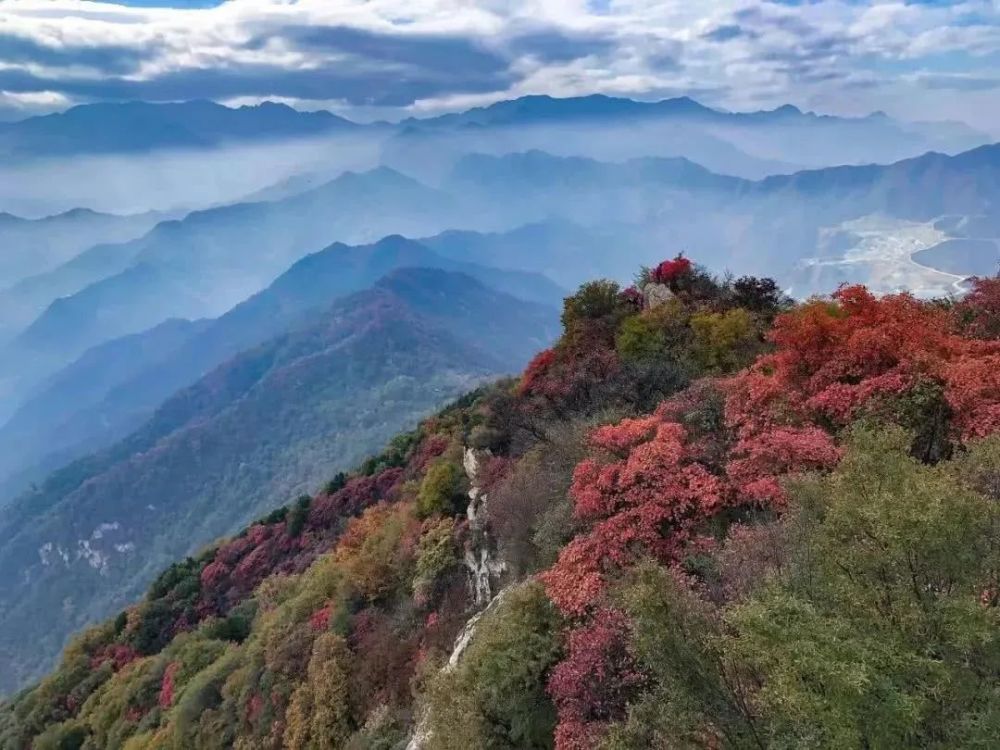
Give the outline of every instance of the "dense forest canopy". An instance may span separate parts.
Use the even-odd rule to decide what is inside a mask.
[[[317,496],[302,496],[243,531],[164,571],[142,601],[73,640],[56,671],[0,708],[0,747],[15,749],[289,748],[556,748],[562,750],[646,748],[989,747],[1000,728],[1000,391],[1000,280],[977,279],[964,299],[922,301],[906,294],[878,297],[855,285],[796,305],[768,278],[717,279],[680,256],[640,273],[633,288],[594,280],[565,300],[559,343],[537,355],[522,375],[470,393],[348,474],[337,474]]]

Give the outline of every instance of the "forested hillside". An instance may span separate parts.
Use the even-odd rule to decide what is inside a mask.
[[[923,301],[906,294],[877,297],[858,285],[795,305],[767,278],[718,279],[680,256],[642,272],[632,288],[595,280],[565,300],[559,343],[536,355],[522,375],[474,390],[347,474],[330,472],[328,485],[164,570],[140,601],[74,639],[56,671],[0,708],[0,747],[15,749],[195,748],[504,749],[991,747],[1000,727],[1000,421],[1000,280],[978,279],[963,299]],[[142,483],[128,483],[131,500],[144,504]]]
[[[293,497],[323,485],[329,468],[347,469],[390,438],[477,384],[520,369],[538,348],[555,338],[559,324],[557,310],[494,291],[465,274],[429,269],[404,268],[389,274],[367,290],[339,299],[265,341],[234,356],[169,398],[129,436],[60,469],[0,512],[0,566],[11,574],[0,579],[0,688],[8,692],[48,669],[69,633],[109,615],[138,596],[164,566],[224,534],[233,534],[256,516]],[[40,617],[46,621],[44,633],[36,627]]]

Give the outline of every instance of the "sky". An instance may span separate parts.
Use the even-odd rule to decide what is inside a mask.
[[[744,111],[791,104],[810,110],[850,116],[879,111],[910,120],[959,120],[1000,137],[1000,0],[888,0],[497,0],[161,0],[0,0],[0,119],[15,119],[91,101],[212,99],[231,105],[276,100],[304,109],[329,109],[359,120],[429,115],[529,94],[567,96],[600,93],[652,100],[687,94],[710,106]]]

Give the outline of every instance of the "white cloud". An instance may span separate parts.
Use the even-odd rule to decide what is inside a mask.
[[[816,0],[798,5],[744,0],[478,0],[234,0],[210,9],[135,8],[80,0],[0,0],[0,88],[20,97],[49,91],[68,101],[109,98],[256,100],[268,98],[300,102],[342,102],[341,109],[400,114],[434,111],[528,93],[566,95],[599,92],[648,97],[688,91],[714,105],[740,109],[791,103],[841,112],[923,108],[926,115],[978,119],[961,102],[981,104],[998,93],[973,81],[989,78],[1000,60],[1000,1],[968,0],[948,5],[890,1]]]

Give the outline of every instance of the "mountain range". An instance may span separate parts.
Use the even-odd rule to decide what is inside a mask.
[[[107,242],[126,242],[142,235],[169,216],[153,213],[134,216],[119,216],[104,214],[86,209],[77,209],[56,215],[35,219],[25,219],[8,214],[0,214],[0,284],[7,288],[27,277],[46,272],[74,258],[92,246]]]
[[[398,269],[367,290],[345,298],[283,333],[241,353],[165,401],[147,421],[122,441],[60,470],[0,513],[0,569],[11,572],[0,585],[0,658],[4,665],[3,689],[9,689],[40,670],[70,632],[132,599],[167,561],[191,553],[221,534],[230,533],[267,509],[274,496],[293,497],[347,467],[428,412],[487,378],[515,370],[557,333],[556,310],[498,292],[461,273],[429,269]],[[33,623],[48,612],[45,634],[38,634]]]
[[[98,103],[74,106],[65,112],[35,117],[12,123],[0,123],[0,157],[9,160],[44,159],[110,153],[144,153],[157,149],[207,149],[235,142],[300,138],[352,130],[359,126],[328,112],[303,113],[281,104],[266,102],[260,105],[229,108],[210,101],[193,101],[174,103],[153,103],[134,101],[121,103]]]
[[[561,300],[564,290],[540,274],[485,266],[489,254],[478,254],[484,265],[453,259],[476,255],[460,249],[461,242],[450,242],[451,258],[433,251],[423,244],[397,236],[383,239],[373,245],[353,247],[340,243],[302,258],[267,287],[216,319],[188,320],[171,319],[146,331],[99,344],[39,385],[0,430],[0,498],[10,498],[49,471],[80,456],[97,450],[139,426],[172,392],[189,385],[232,356],[257,345],[328,305],[334,299],[367,288],[392,270],[404,267],[438,268],[463,273],[495,289],[518,298],[553,307]]]
[[[904,222],[929,222],[942,215],[989,216],[998,209],[999,146],[985,146],[954,156],[929,154],[883,166],[834,167],[751,181],[714,173],[687,159],[646,157],[613,164],[583,157],[559,157],[539,151],[502,155],[466,155],[460,159],[439,187],[430,187],[385,167],[365,173],[346,173],[318,187],[277,200],[213,208],[160,224],[143,237],[126,243],[98,245],[56,269],[23,281],[0,296],[0,309],[12,310],[10,321],[27,320],[47,296],[52,303],[6,346],[0,376],[8,413],[38,382],[97,344],[150,328],[167,319],[217,317],[261,289],[297,259],[336,240],[352,243],[372,241],[385,232],[427,237],[443,230],[514,230],[519,227],[567,222],[583,227],[602,242],[584,241],[574,259],[585,267],[620,279],[625,269],[653,258],[668,243],[696,252],[712,266],[742,273],[764,258],[784,283],[809,288],[796,269],[804,259],[822,256],[822,232],[867,215],[883,214]],[[549,248],[550,238],[539,235],[515,267],[533,270],[565,268],[568,246]],[[947,276],[931,277],[926,283],[948,285]],[[862,263],[853,272],[866,273],[870,267]],[[784,239],[779,247],[772,242],[778,232]]]
[[[0,670],[8,674],[0,690],[12,690],[44,668],[70,632],[131,602],[164,564],[190,553],[351,465],[442,403],[486,380],[518,369],[555,337],[559,304],[566,290],[600,277],[627,285],[637,270],[689,252],[723,279],[764,269],[787,291],[799,297],[860,281],[879,293],[905,288],[922,297],[961,292],[969,275],[996,268],[1000,253],[1000,147],[959,124],[909,124],[878,114],[862,118],[826,117],[788,107],[757,113],[724,113],[685,98],[646,103],[598,95],[571,99],[528,97],[442,117],[361,126],[327,113],[301,113],[282,105],[230,108],[211,103],[85,105],[57,115],[0,126],[1,176],[102,162],[104,182],[117,183],[113,165],[186,150],[188,159],[252,158],[291,143],[309,144],[318,158],[282,165],[285,151],[261,161],[258,176],[234,199],[181,202],[164,190],[160,212],[120,215],[82,209],[29,219],[0,213]],[[673,371],[637,371],[607,369],[587,394],[619,387],[618,377],[658,377],[649,394],[683,376]],[[339,165],[338,149],[361,162],[360,142],[382,163],[354,171]],[[582,308],[602,302],[598,286]],[[189,173],[196,188],[205,170]],[[567,306],[564,321],[581,312]],[[596,366],[581,353],[580,367]]]

